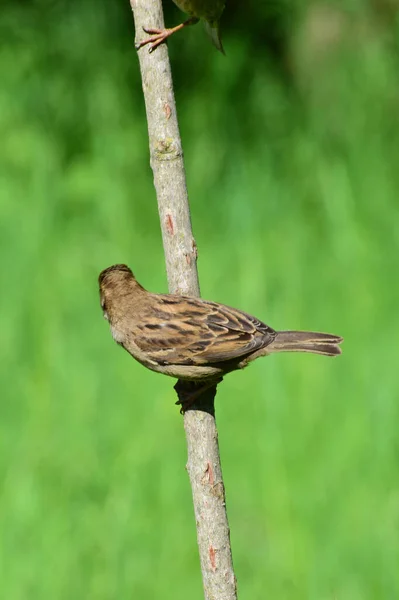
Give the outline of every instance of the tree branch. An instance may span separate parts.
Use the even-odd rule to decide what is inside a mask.
[[[199,296],[199,285],[197,269],[197,250],[192,231],[181,140],[178,125],[169,58],[166,45],[162,45],[151,54],[146,47],[138,52],[147,117],[151,166],[153,171],[159,211],[169,288],[169,292]],[[216,392],[215,386],[202,395],[184,414],[184,421],[188,450],[187,468],[191,482],[197,530],[197,535],[205,595],[205,600],[237,600],[236,581],[233,569],[229,532],[214,410],[214,399]],[[136,29],[136,43],[144,37],[143,27],[164,28],[161,0],[130,0]],[[190,384],[179,381],[175,388],[181,400]]]

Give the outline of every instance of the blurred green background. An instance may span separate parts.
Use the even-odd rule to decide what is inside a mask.
[[[244,373],[231,374],[218,390],[217,411],[235,564],[241,599],[308,600],[399,599],[399,383],[398,378],[399,304],[399,70],[397,0],[253,2],[229,2],[222,24],[226,58],[212,49],[201,26],[193,27],[169,41],[187,170],[203,297],[243,308],[277,328],[310,328],[344,335],[344,355],[335,361],[315,356],[279,355],[258,361]],[[113,343],[99,306],[96,275],[114,262],[128,262],[143,285],[156,292],[167,289],[156,203],[149,164],[146,126],[129,3],[100,0],[3,0],[0,16],[0,230],[1,262],[0,361],[1,597],[11,600],[202,599],[202,593],[182,420],[174,403],[173,381],[146,371]],[[168,25],[185,18],[171,2],[164,2]]]

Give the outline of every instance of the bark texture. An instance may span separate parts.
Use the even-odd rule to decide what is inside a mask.
[[[177,118],[170,64],[166,45],[164,43],[151,54],[146,46],[138,52],[147,117],[151,166],[153,171],[159,211],[169,288],[169,292],[196,296],[200,295],[197,267],[197,250],[192,231],[182,147]],[[197,535],[205,596],[205,600],[236,600],[237,596],[235,575],[233,569],[229,532],[214,410],[216,387],[201,395],[184,415],[184,425],[187,439],[188,453],[187,470],[189,474],[192,490],[197,530]],[[161,0],[130,0],[136,29],[136,44],[145,37],[143,27],[163,28],[164,24]],[[175,386],[180,400],[184,397],[191,385],[180,381]]]
[[[177,117],[170,64],[166,44],[163,44],[150,54],[146,46],[138,52],[147,118],[150,153],[150,162],[153,172],[158,204],[169,288],[170,292],[196,296],[200,295],[198,276],[196,265],[197,251],[192,231],[182,147]],[[161,0],[131,0],[136,30],[136,43],[147,36],[142,27],[163,28],[164,24]]]

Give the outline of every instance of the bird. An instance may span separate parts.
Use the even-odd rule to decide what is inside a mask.
[[[190,18],[175,27],[162,29],[156,28],[142,28],[151,36],[135,45],[137,50],[146,45],[150,46],[149,51],[151,52],[155,49],[169,37],[174,33],[188,26],[196,24],[201,20],[204,22],[205,28],[213,44],[224,55],[224,51],[220,35],[220,31],[219,27],[220,19],[225,7],[225,0],[173,0],[176,5],[184,12],[189,15]]]
[[[128,266],[124,264],[115,264],[101,271],[99,278],[100,301],[104,317],[108,320],[113,338],[139,362],[150,370],[185,381],[196,382],[202,390],[217,384],[227,373],[244,368],[257,358],[279,352],[302,352],[333,356],[341,354],[340,344],[344,339],[338,335],[305,331],[276,331],[257,318],[240,310],[215,302],[189,296],[151,293],[141,286]]]

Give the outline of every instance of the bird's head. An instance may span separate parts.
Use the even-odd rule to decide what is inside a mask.
[[[136,280],[130,268],[124,264],[115,264],[103,270],[99,276],[99,286],[101,306],[103,310],[104,318],[110,320],[110,313],[113,312],[116,305],[120,304],[126,296],[131,295],[133,291],[144,290],[140,284]]]

